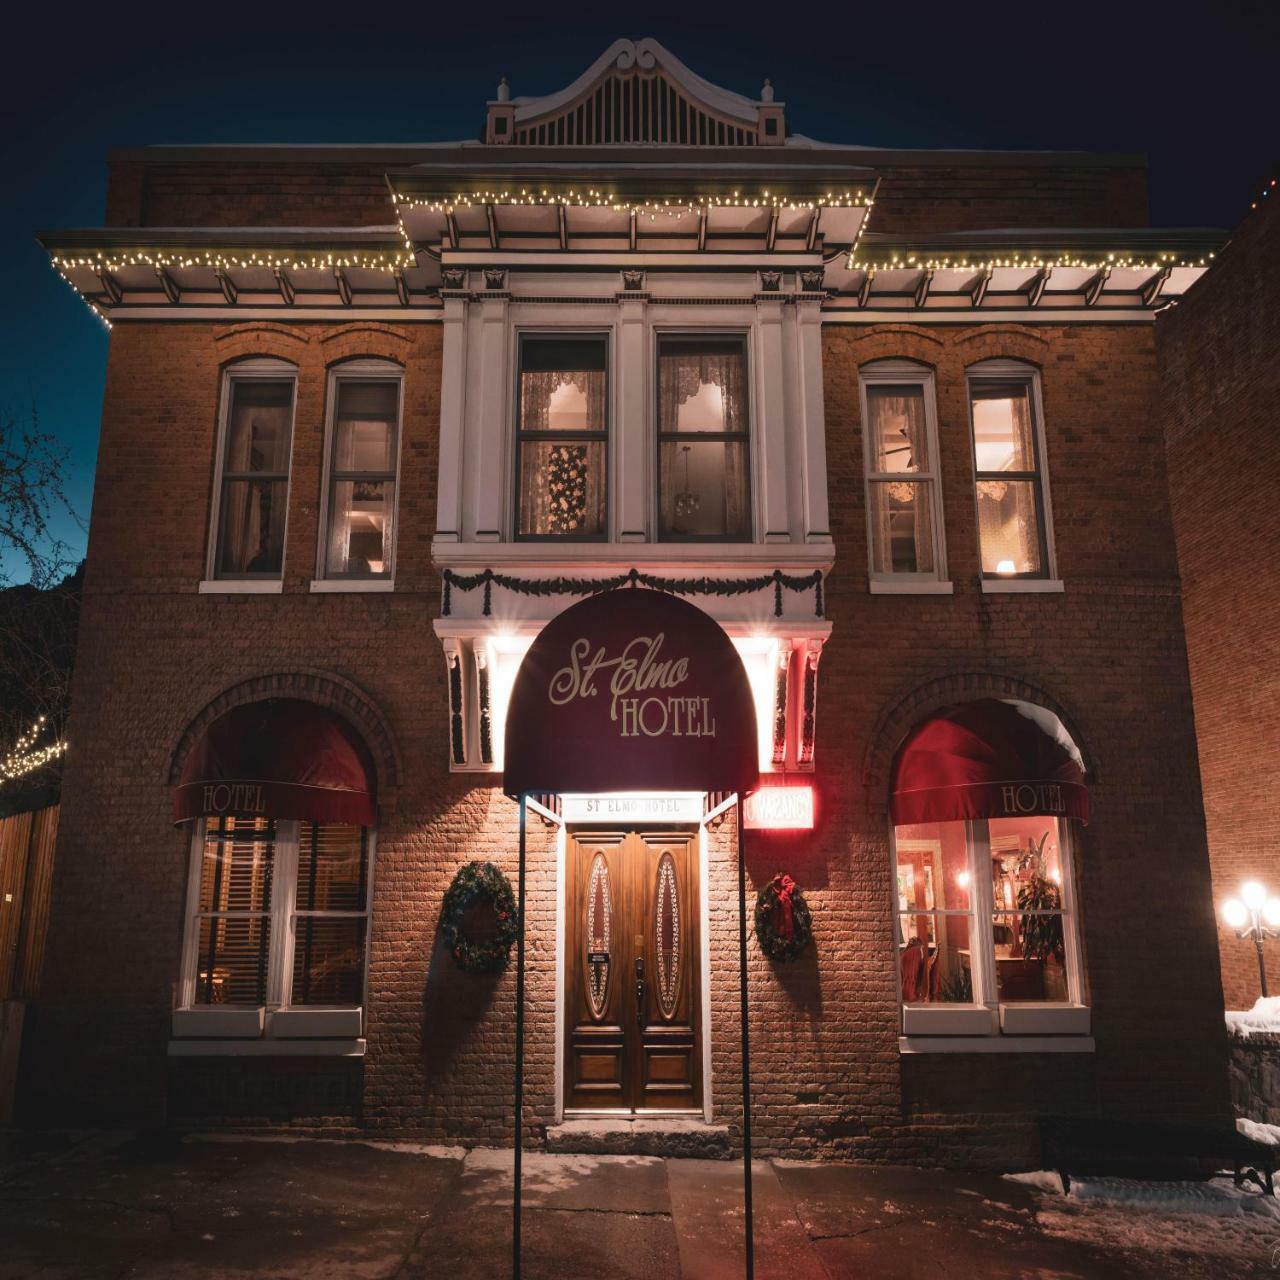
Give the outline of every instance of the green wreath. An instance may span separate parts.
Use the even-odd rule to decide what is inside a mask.
[[[803,895],[795,881],[784,873],[779,873],[759,891],[756,902],[755,917],[757,939],[763,953],[771,960],[785,962],[794,960],[806,949],[812,939],[812,916]]]
[[[517,937],[517,911],[510,881],[493,863],[472,861],[460,868],[444,896],[441,914],[442,935],[456,964],[465,972],[476,974],[500,973],[507,968],[511,948]],[[479,902],[488,902],[493,910],[497,927],[496,937],[485,941],[472,940],[463,930],[463,921],[467,910]]]

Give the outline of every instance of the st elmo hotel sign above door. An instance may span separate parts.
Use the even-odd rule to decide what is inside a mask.
[[[755,710],[748,679],[738,652],[720,625],[697,607],[673,595],[638,587],[603,592],[569,608],[548,623],[528,650],[515,679],[507,715],[504,790],[510,796],[533,792],[667,791],[703,790],[748,793],[756,788],[759,772]]]

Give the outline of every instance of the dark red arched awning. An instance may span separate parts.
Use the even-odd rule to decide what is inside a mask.
[[[521,663],[508,704],[503,785],[506,794],[627,790],[692,790],[749,793],[758,785],[759,755],[754,702],[742,661],[724,629],[703,610],[673,595],[640,588],[624,588],[589,597],[565,610],[543,628]]]
[[[1056,716],[1046,710],[1023,703],[992,699],[981,699],[944,708],[916,727],[902,745],[895,760],[890,808],[894,825],[979,818],[1054,816],[1088,820],[1088,796],[1080,754]]]
[[[375,770],[364,744],[354,729],[338,714],[305,700],[280,698],[236,706],[211,723],[189,752],[174,797],[175,822],[206,816],[235,814],[315,822],[372,826],[375,822],[376,800]]]

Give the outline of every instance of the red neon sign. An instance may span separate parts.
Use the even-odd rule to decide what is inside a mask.
[[[814,790],[812,786],[783,786],[763,786],[746,798],[743,811],[745,828],[761,830],[812,829],[814,825]]]

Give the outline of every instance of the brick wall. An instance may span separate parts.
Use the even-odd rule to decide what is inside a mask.
[[[1206,1117],[1226,1114],[1226,1074],[1214,932],[1163,457],[1154,417],[1155,355],[1147,327],[896,326],[826,329],[825,356],[832,528],[839,554],[826,597],[835,629],[821,664],[817,751],[820,827],[809,836],[750,834],[746,851],[750,892],[782,868],[802,882],[814,914],[815,944],[795,966],[771,967],[751,945],[754,1116],[763,1152],[992,1163],[1034,1159],[1029,1119],[1040,1109]],[[447,771],[444,662],[431,630],[439,589],[429,561],[435,490],[441,331],[434,325],[125,324],[113,330],[64,800],[45,1006],[28,1063],[29,1115],[62,1123],[159,1122],[166,1112],[165,1046],[179,959],[188,838],[170,825],[170,780],[189,727],[230,701],[286,690],[341,707],[371,740],[381,779],[362,1125],[375,1132],[471,1143],[509,1140],[514,977],[464,977],[434,945],[441,896],[460,862],[484,857],[515,873],[515,808],[491,786]],[[1098,1046],[1096,1056],[900,1057],[887,804],[889,758],[903,732],[932,708],[982,693],[1029,697],[1055,707],[1078,735],[1093,777],[1094,820],[1078,842],[1083,935]],[[394,595],[312,595],[327,365],[356,354],[392,357],[407,366],[397,579]],[[245,354],[284,356],[300,368],[284,591],[280,596],[200,596],[221,366]],[[954,598],[869,596],[857,382],[859,364],[888,355],[925,360],[936,368],[944,504]],[[1063,595],[984,596],[979,590],[963,369],[994,355],[1026,358],[1041,366]],[[533,822],[529,882],[528,1124],[534,1135],[553,1118],[554,832]],[[738,1120],[735,832],[731,818],[711,833],[709,852],[713,1080],[717,1118]],[[240,1082],[237,1093],[271,1097],[272,1082]]]
[[[1275,569],[1280,559],[1280,326],[1273,301],[1280,282],[1280,214],[1274,194],[1246,219],[1214,266],[1177,307],[1161,315],[1156,327],[1174,524],[1176,531],[1215,903],[1235,895],[1242,881],[1255,877],[1280,893],[1280,843],[1274,833],[1280,769],[1280,596]],[[1223,926],[1219,933],[1224,994],[1229,1008],[1249,1008],[1260,993],[1255,949]],[[1280,990],[1280,955],[1274,942],[1267,946],[1270,990]]]

